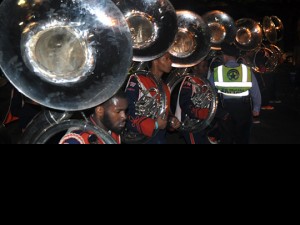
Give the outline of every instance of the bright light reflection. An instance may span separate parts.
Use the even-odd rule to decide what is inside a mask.
[[[112,18],[108,16],[105,12],[102,11],[104,10],[97,8],[95,8],[91,10],[92,13],[97,16],[98,20],[103,24],[109,27],[112,27],[116,25],[116,21]]]
[[[18,5],[21,6],[25,5],[27,3],[26,0],[19,0]]]

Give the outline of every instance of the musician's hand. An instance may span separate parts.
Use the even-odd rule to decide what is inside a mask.
[[[161,116],[160,115],[157,119],[158,127],[161,131],[162,130],[166,129],[168,122],[168,121]]]
[[[177,117],[172,117],[170,120],[170,127],[176,130],[180,128],[181,124]]]

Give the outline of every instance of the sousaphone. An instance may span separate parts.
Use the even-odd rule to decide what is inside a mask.
[[[131,33],[133,45],[133,60],[136,62],[148,62],[163,56],[168,50],[173,43],[177,30],[177,21],[176,12],[169,0],[112,0],[119,8],[125,16],[127,22]]]
[[[262,43],[263,39],[263,31],[261,27],[257,22],[252,19],[246,18],[242,18],[244,19],[239,19],[236,23],[237,30],[235,42],[238,48],[244,51],[251,51],[259,49]]]
[[[224,43],[233,43],[235,40],[237,30],[234,19],[229,15],[223,11],[215,10],[207,13],[203,15],[203,19],[207,24],[209,28],[211,35],[211,50],[207,58],[211,60],[212,64],[216,62],[222,62],[223,60],[223,55],[221,51],[221,45]]]
[[[63,113],[59,111],[48,110],[44,110],[34,118],[34,120],[28,125],[27,130],[19,143],[24,144],[46,144],[53,139],[57,138],[57,134],[68,131],[70,129],[83,130],[81,131],[93,132],[92,138],[97,137],[101,138],[105,144],[117,144],[113,138],[105,131],[101,128],[96,126],[90,122],[86,120],[78,120],[70,119],[73,113],[65,112]],[[93,144],[96,141],[91,139],[89,144]],[[45,130],[41,133],[41,126]]]
[[[178,21],[178,26],[179,28],[177,36],[173,45],[169,52],[171,53],[173,62],[173,67],[178,68],[171,73],[167,81],[169,87],[170,87],[173,99],[171,107],[175,115],[174,103],[176,105],[178,101],[178,93],[176,88],[185,80],[195,87],[196,91],[195,95],[191,99],[195,106],[195,107],[209,109],[209,115],[208,119],[204,121],[196,120],[191,118],[181,122],[180,131],[190,131],[188,132],[201,131],[207,127],[215,116],[217,103],[217,97],[215,91],[206,78],[200,78],[204,85],[199,85],[193,82],[191,78],[198,75],[189,72],[189,68],[190,68],[198,64],[206,58],[211,49],[211,33],[208,26],[200,16],[190,11],[177,11]]]
[[[132,45],[130,32],[124,16],[111,0],[58,0],[44,1],[30,0],[26,1],[12,0],[4,0],[0,9],[0,50],[1,54],[0,65],[7,78],[20,92],[34,101],[49,108],[65,111],[78,111],[94,107],[108,100],[124,83],[132,57]]]
[[[148,62],[161,57],[166,53],[173,43],[178,29],[176,12],[169,0],[113,0],[123,13],[125,17],[131,33],[133,45],[133,62],[129,77],[134,76],[137,78],[139,88],[142,94],[139,99],[135,104],[136,110],[136,115],[141,116],[150,117],[154,119],[165,114],[166,106],[166,94],[163,87],[163,84],[158,80],[149,72],[143,71]],[[143,135],[126,130],[123,135],[122,140],[126,143],[130,144],[143,143],[147,143],[150,139]],[[138,77],[140,75],[146,76],[156,84],[157,88],[149,90],[143,90],[142,85]],[[158,130],[154,132],[153,137],[158,133]],[[150,95],[154,92],[156,93],[152,96]]]
[[[260,49],[256,51],[254,56],[252,69],[258,73],[264,74],[265,73],[269,73],[274,71],[280,63],[283,53],[281,49],[277,46],[272,44],[268,46],[262,46],[261,49]]]
[[[263,20],[263,25],[262,23],[264,34],[266,38],[271,44],[275,44],[283,39],[284,33],[284,26],[282,21],[276,16],[270,16],[272,17],[265,16]]]
[[[236,22],[238,29],[236,40],[236,44],[241,50],[245,51],[247,56],[248,60],[244,60],[246,59],[242,57],[240,58],[255,71],[262,74],[272,72],[275,70],[280,63],[283,54],[281,49],[274,44],[283,39],[284,27],[283,23],[278,17],[274,16],[269,17],[265,16],[261,24],[251,19],[241,19]]]
[[[132,59],[132,45],[131,34],[124,16],[111,0],[26,0],[22,1],[16,0],[4,0],[0,7],[0,66],[8,80],[23,94],[39,104],[51,109],[70,112],[92,108],[105,102],[121,88],[126,79],[128,69]],[[50,121],[46,127],[40,127],[40,131],[47,137],[47,130],[52,128]],[[41,120],[34,121],[37,128],[42,123],[46,122],[47,118],[43,115]]]
[[[173,67],[178,68],[185,68],[192,67],[196,65],[206,58],[211,48],[210,37],[211,39],[211,34],[207,25],[202,18],[198,15],[190,11],[177,11],[178,25],[178,32],[176,36],[175,40],[172,46],[169,51],[172,56]]]
[[[226,13],[218,10],[217,10],[206,13],[203,17],[204,21],[206,22],[210,30],[211,34],[211,40],[212,50],[221,50],[221,46],[223,42],[232,43],[234,42],[237,30],[234,19]]]

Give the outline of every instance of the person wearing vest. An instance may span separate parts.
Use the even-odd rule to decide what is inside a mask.
[[[94,108],[94,113],[90,117],[90,121],[96,126],[102,129],[110,134],[117,144],[121,144],[121,137],[120,135],[125,127],[127,117],[126,116],[126,111],[128,107],[127,99],[123,91],[119,91],[116,95],[106,102]],[[103,140],[99,137],[98,137],[90,131],[75,130],[71,130],[61,139],[59,144],[105,144]]]
[[[239,55],[239,49],[233,44],[222,44],[222,51],[224,55],[224,64],[214,69],[214,75],[210,77],[211,84],[215,86],[219,96],[219,103],[217,115],[219,119],[219,126],[221,130],[221,144],[249,144],[250,140],[250,135],[253,117],[258,117],[260,113],[261,103],[261,93],[256,79],[251,69],[245,65],[237,63],[237,59]]]
[[[141,134],[149,138],[149,141],[145,144],[167,144],[166,133],[168,124],[172,129],[178,129],[180,125],[179,121],[176,117],[170,116],[169,112],[170,110],[170,102],[171,96],[170,91],[167,85],[163,83],[165,93],[167,97],[166,104],[166,110],[165,108],[166,115],[159,115],[157,119],[154,119],[143,116],[136,115],[136,103],[141,97],[141,92],[140,87],[141,86],[144,91],[153,88],[157,88],[156,84],[148,77],[144,75],[138,74],[137,76],[139,80],[134,76],[130,77],[127,85],[126,92],[129,104],[128,115],[128,119],[126,127],[131,132]],[[150,72],[159,80],[162,81],[162,76],[166,73],[170,73],[172,67],[171,54],[167,53],[160,58],[153,61],[152,60]],[[156,93],[150,93],[152,96]]]

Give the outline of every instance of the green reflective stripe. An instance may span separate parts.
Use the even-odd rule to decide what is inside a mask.
[[[248,67],[248,75],[247,73],[248,78],[247,82],[252,82],[252,72],[250,67]]]
[[[218,67],[214,69],[214,80],[215,82],[219,82],[218,72],[218,68],[220,67]]]

